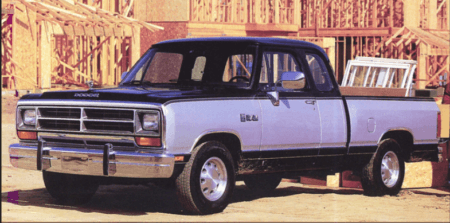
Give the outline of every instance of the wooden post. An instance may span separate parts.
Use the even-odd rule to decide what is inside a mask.
[[[437,22],[438,24],[437,17],[437,0],[429,0],[429,4],[428,11],[429,9],[428,16],[428,28],[431,29],[437,29]]]
[[[390,27],[394,27],[393,23],[394,7],[393,0],[388,0],[389,2],[389,25]]]
[[[255,2],[254,10],[255,12],[255,23],[260,24],[258,23],[262,23],[261,20],[261,1],[257,0]]]
[[[315,36],[318,37],[319,35],[319,28],[320,28],[319,26],[320,22],[320,18],[318,14],[316,12],[315,17]]]
[[[271,22],[269,20],[269,1],[267,0],[265,2],[265,19],[263,23],[267,24],[267,23]]]
[[[335,51],[336,47],[336,38],[323,38],[323,47],[326,48],[328,57],[329,57],[330,63],[330,64],[333,69],[337,74],[336,67],[336,61],[335,63],[336,55],[337,55]]]
[[[300,9],[300,4],[299,0],[294,0],[294,7],[293,14],[294,22],[293,24],[301,26],[301,21],[300,17],[301,11],[300,13],[301,7]]]
[[[275,1],[274,9],[275,13],[274,14],[274,23],[276,23],[276,24],[280,22],[280,0],[275,0],[274,3]]]
[[[377,27],[378,22],[377,18],[378,14],[378,8],[377,10],[378,4],[377,0],[373,0],[372,5],[372,27]],[[405,7],[404,5],[403,7]]]
[[[40,78],[41,88],[43,89],[47,89],[51,88],[52,60],[52,47],[51,43],[52,33],[50,33],[51,29],[46,29],[51,25],[47,24],[47,27],[45,23],[49,23],[44,21],[39,25],[41,26],[40,51],[40,75],[39,73]]]
[[[141,56],[140,49],[140,29],[139,27],[135,27],[133,30],[133,36],[131,46],[131,66],[133,66],[138,60]]]
[[[420,11],[420,1],[414,0],[404,0],[403,8],[404,20],[403,19],[404,25],[405,27],[416,28],[418,28],[420,25],[420,16],[418,15]]]
[[[446,4],[447,14],[446,12],[446,17],[448,25],[447,26],[447,30],[450,30],[450,0],[447,0],[445,4]],[[449,63],[450,63],[450,59],[448,59]],[[448,149],[449,151],[450,149],[450,148]],[[450,81],[450,76],[449,79]],[[448,65],[450,66],[450,64]]]
[[[92,69],[92,73],[91,75],[93,80],[99,81],[99,76],[97,67],[99,62],[98,60],[99,50],[96,50],[93,54]],[[91,44],[92,44],[92,50],[96,45],[97,47],[97,36],[94,36]]]
[[[416,81],[416,89],[425,89],[426,85],[427,69],[426,63],[427,57],[427,46],[422,42],[418,45],[417,54],[417,62],[416,75],[416,79],[419,81]]]
[[[101,75],[100,80],[102,85],[107,85],[108,83],[108,45],[106,42],[102,44],[101,49],[101,53],[100,58],[101,56],[100,63]],[[105,38],[104,36],[100,38],[100,42],[101,41],[105,40],[106,36]],[[108,40],[111,41],[111,39]]]
[[[114,85],[115,73],[115,68],[114,70],[115,62],[115,49],[116,39],[113,35],[109,40],[108,42],[109,52],[109,64],[108,81],[108,85]]]
[[[87,60],[86,67],[87,71],[86,72],[88,79],[91,80],[93,79],[92,76],[91,62],[92,54]],[[91,43],[91,39],[92,37],[91,36],[87,36],[86,43],[86,53],[88,53],[92,50],[90,50]]]

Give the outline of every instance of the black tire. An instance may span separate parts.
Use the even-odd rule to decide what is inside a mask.
[[[400,150],[400,146],[394,139],[385,139],[380,143],[378,148],[368,164],[363,168],[362,173],[361,182],[364,190],[364,194],[371,196],[395,195],[398,194],[401,189],[404,178],[405,168],[404,158],[401,155]],[[382,162],[384,158],[389,161]],[[384,163],[390,164],[392,166],[386,165]],[[397,162],[394,161],[396,157]]]
[[[222,143],[215,141],[209,141],[203,143],[195,148],[192,153],[191,157],[181,173],[176,180],[176,188],[179,201],[185,210],[195,214],[208,214],[222,212],[226,207],[230,201],[235,184],[235,173],[232,156],[226,147]],[[208,179],[204,179],[204,174],[208,171],[216,171],[215,174],[218,183],[214,186],[213,180]],[[211,188],[206,187],[205,184],[211,184]],[[222,167],[219,170],[217,166]],[[202,190],[202,186],[205,193]],[[208,170],[205,169],[207,166]]]
[[[50,195],[58,201],[58,203],[65,204],[75,205],[87,203],[92,197],[95,193],[99,186],[98,182],[91,177],[78,175],[66,174],[44,171],[43,172],[43,177],[45,186]]]
[[[269,175],[250,175],[245,177],[244,180],[245,185],[251,190],[256,191],[271,191],[277,188],[277,187],[280,183],[282,179],[282,177],[277,175],[271,174],[267,174]]]

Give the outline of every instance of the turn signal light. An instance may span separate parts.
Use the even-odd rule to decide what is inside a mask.
[[[17,136],[18,134],[19,139],[26,140],[36,140],[37,138],[37,132],[23,131],[17,131]]]
[[[175,160],[174,158],[175,162],[183,162],[184,160],[184,156],[175,156]]]
[[[160,147],[161,145],[161,139],[159,138],[141,137],[135,137],[136,143],[140,146],[145,146]]]

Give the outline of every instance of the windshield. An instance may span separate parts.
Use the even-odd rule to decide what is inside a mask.
[[[256,48],[255,46],[242,46],[235,44],[201,44],[186,43],[182,44],[169,44],[150,49],[135,65],[121,83],[120,85],[144,85],[148,86],[171,85],[185,86],[214,85],[219,85],[235,87],[248,87],[252,78]]]

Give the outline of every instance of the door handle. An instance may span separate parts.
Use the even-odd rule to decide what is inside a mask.
[[[317,100],[306,100],[305,103],[308,104],[314,105],[316,101]]]

